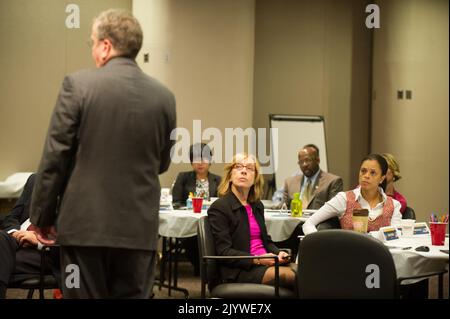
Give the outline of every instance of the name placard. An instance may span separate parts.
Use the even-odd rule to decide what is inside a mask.
[[[415,223],[414,228],[414,235],[425,235],[430,234],[430,232],[427,223],[423,222],[418,222],[420,223]]]
[[[394,240],[399,239],[398,232],[396,228],[391,226],[386,226],[388,227],[383,227],[379,229],[379,235],[383,241],[389,242]]]

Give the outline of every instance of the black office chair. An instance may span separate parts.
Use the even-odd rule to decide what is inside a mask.
[[[446,271],[433,272],[414,276],[397,278],[395,266],[391,253],[383,243],[367,235],[347,230],[326,230],[305,236],[299,245],[299,258],[297,278],[298,282],[299,298],[308,299],[391,299],[400,297],[400,285],[404,280],[428,278],[434,276],[439,276],[439,295],[442,296],[442,279]]]
[[[335,229],[341,229],[341,227],[340,222],[338,217],[334,217],[330,218],[317,225],[317,227],[316,227],[318,231],[324,230]]]
[[[301,242],[299,247],[298,282],[299,297],[306,299],[343,299],[394,298],[398,297],[396,271],[392,255],[382,242],[363,234],[345,230],[324,230],[306,236]],[[371,288],[374,284],[376,288]]]
[[[49,289],[55,289],[59,288],[58,280],[54,275],[48,274],[48,269],[47,256],[50,252],[51,248],[50,246],[43,246],[40,250],[41,256],[40,273],[35,275],[33,274],[15,274],[12,276],[8,285],[8,290],[9,288],[18,289],[23,289],[28,290],[27,299],[32,299],[35,290],[39,290],[39,299],[44,299],[44,290]]]
[[[402,219],[414,219],[414,220],[416,219],[416,215],[414,210],[410,207],[408,205],[405,209],[404,213],[402,215]]]
[[[205,298],[206,294],[206,284],[212,298],[232,298],[243,299],[252,298],[256,299],[265,298],[296,298],[295,294],[288,289],[279,286],[278,260],[275,256],[275,286],[261,284],[249,283],[224,283],[220,277],[219,266],[218,262],[221,260],[232,259],[253,259],[259,257],[251,256],[217,256],[214,244],[214,242],[207,216],[200,219],[198,225],[198,229],[199,251],[201,263],[201,298]]]

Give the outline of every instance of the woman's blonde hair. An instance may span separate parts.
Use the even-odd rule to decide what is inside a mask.
[[[225,166],[223,175],[222,180],[218,188],[218,193],[220,197],[224,196],[231,191],[231,179],[232,171],[236,164],[241,162],[247,158],[253,159],[255,163],[254,184],[251,186],[247,200],[248,203],[254,203],[260,200],[262,196],[263,192],[264,181],[263,177],[260,173],[260,166],[259,162],[255,156],[250,154],[244,153],[240,153],[233,156],[231,163],[227,163]]]
[[[400,173],[400,168],[398,163],[393,155],[389,153],[383,153],[382,155],[386,160],[388,164],[389,169],[392,171],[394,181],[396,181],[402,178],[401,174]]]

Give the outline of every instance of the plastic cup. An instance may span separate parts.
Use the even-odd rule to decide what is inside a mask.
[[[193,212],[196,213],[201,213],[203,201],[203,198],[199,197],[194,197],[192,198]]]
[[[353,226],[353,230],[357,232],[363,233],[367,233],[368,227],[368,210],[366,209],[355,209],[353,212],[352,220]]]
[[[445,236],[446,228],[448,223],[432,222],[430,222],[429,225],[430,226],[431,238],[432,245],[441,246],[443,246],[445,241]]]
[[[411,219],[402,219],[401,226],[402,224],[402,236],[405,237],[412,237],[414,234],[414,228],[415,220]]]

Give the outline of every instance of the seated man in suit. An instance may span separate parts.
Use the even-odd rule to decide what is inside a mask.
[[[22,194],[16,203],[10,214],[6,216],[0,228],[0,299],[5,298],[7,286],[10,281],[12,276],[20,274],[21,278],[25,279],[24,274],[37,275],[40,271],[41,255],[37,249],[40,245],[29,219],[29,210],[32,192],[35,179],[35,173],[28,178]],[[59,279],[59,250],[51,251],[48,261],[51,268],[50,271]]]
[[[322,171],[319,166],[320,161],[319,150],[314,144],[307,144],[298,153],[298,164],[303,174],[293,176],[286,179],[284,187],[284,191],[283,202],[289,207],[291,201],[294,193],[299,191],[303,209],[318,209],[324,205],[324,203],[334,197],[338,192],[343,191],[343,182],[341,177]]]
[[[280,208],[284,202],[289,208],[295,192],[299,192],[303,209],[319,209],[326,202],[332,198],[338,193],[343,191],[343,180],[338,176],[322,171],[319,166],[320,161],[319,150],[314,144],[307,144],[298,153],[298,162],[301,172],[286,179],[283,190],[283,199],[279,205]],[[293,255],[297,254],[298,246],[298,236],[303,235],[302,224],[301,222],[293,232],[289,239],[282,242],[276,243],[278,247],[286,247],[292,250]]]

